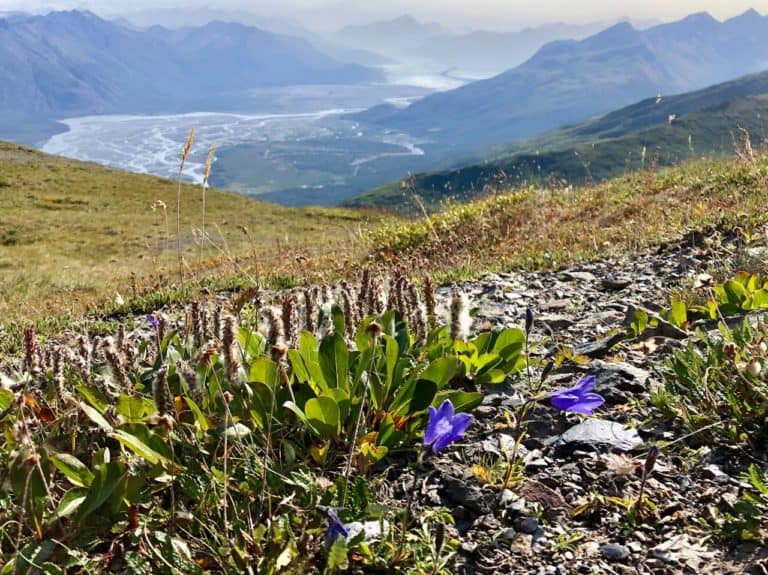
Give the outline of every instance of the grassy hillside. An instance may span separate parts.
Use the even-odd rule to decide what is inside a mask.
[[[0,313],[5,321],[22,317],[30,319],[62,312],[80,312],[104,298],[113,299],[118,291],[128,299],[135,287],[179,285],[176,225],[177,186],[174,182],[150,176],[137,175],[50,156],[17,145],[0,143],[0,266]],[[181,240],[187,278],[204,275],[203,270],[214,271],[218,282],[236,274],[279,273],[275,261],[291,262],[288,254],[323,252],[332,248],[337,257],[349,250],[359,228],[368,224],[370,218],[361,212],[346,210],[283,208],[230,193],[209,190],[206,195],[206,231],[209,241],[201,242],[202,187],[183,185],[181,195]],[[245,254],[252,259],[233,266],[232,261]]]
[[[497,149],[488,153],[488,159],[452,170],[412,177],[404,191],[401,182],[384,186],[347,203],[352,206],[375,206],[413,213],[417,207],[407,191],[414,190],[430,209],[437,209],[448,196],[463,201],[493,189],[522,184],[547,185],[554,181],[576,185],[596,183],[636,170],[677,165],[684,161],[729,155],[742,145],[739,127],[749,130],[755,147],[768,137],[768,73],[761,73],[699,91],[661,99],[649,99],[592,121],[567,128],[512,147]]]
[[[712,234],[716,225],[729,229],[738,226],[745,244],[749,243],[751,230],[767,220],[764,206],[768,185],[768,157],[752,155],[737,161],[729,160],[692,162],[660,173],[636,172],[601,184],[574,190],[563,189],[544,191],[530,187],[511,190],[465,204],[455,204],[438,214],[408,222],[394,222],[379,228],[371,234],[372,249],[380,258],[416,269],[426,268],[443,279],[452,279],[492,271],[503,271],[515,268],[554,268],[580,261],[633,254],[692,233],[700,240],[703,233]]]

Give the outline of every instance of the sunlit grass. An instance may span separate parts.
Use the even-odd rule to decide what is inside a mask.
[[[176,183],[156,177],[138,175],[45,155],[20,146],[0,143],[0,271],[0,313],[5,321],[22,318],[30,320],[53,314],[83,312],[98,302],[114,298],[118,292],[127,298],[134,289],[172,285],[179,280],[176,227]],[[291,209],[257,201],[240,195],[209,190],[207,194],[205,231],[209,241],[201,242],[202,187],[183,184],[181,191],[180,215],[181,247],[187,272],[192,276],[199,267],[216,275],[217,280],[243,272],[244,265],[253,273],[269,273],[300,252],[333,252],[337,260],[357,247],[352,240],[373,221],[371,215],[352,210],[303,208]],[[261,261],[261,267],[253,262],[232,263],[245,256]]]

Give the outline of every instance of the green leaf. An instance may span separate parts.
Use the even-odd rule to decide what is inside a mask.
[[[346,539],[343,537],[338,537],[331,545],[328,551],[327,562],[327,571],[330,573],[346,571],[349,567],[347,543]]]
[[[420,378],[434,382],[438,388],[442,388],[449,384],[456,374],[459,368],[459,361],[454,357],[442,357],[431,362],[427,368],[420,374]]]
[[[266,430],[268,425],[269,415],[273,402],[273,390],[264,383],[258,382],[253,382],[249,384],[253,392],[250,401],[250,412],[251,416],[256,423],[262,430]]]
[[[341,335],[335,333],[324,338],[320,346],[319,355],[319,363],[325,379],[329,387],[337,387],[349,392],[349,352],[345,340]]]
[[[129,422],[136,422],[141,421],[143,417],[154,410],[154,404],[147,405],[142,397],[136,396],[121,395],[118,399],[116,407],[117,413],[122,416]]]
[[[79,395],[89,404],[100,412],[103,413],[106,408],[111,404],[101,392],[93,388],[88,387],[84,385],[77,385],[76,389]]]
[[[454,407],[456,412],[470,412],[482,403],[484,394],[480,392],[472,392],[445,390],[436,395],[432,403],[433,407],[438,407],[446,399],[450,399]]]
[[[321,437],[328,439],[337,439],[340,429],[340,414],[339,407],[334,399],[322,396],[317,398],[313,398],[307,401],[304,412],[308,423]]]
[[[282,406],[292,412],[305,424],[309,426],[309,423],[306,416],[304,412],[295,402],[291,401],[286,401]]]
[[[0,389],[0,410],[5,410],[9,408],[13,404],[14,396],[13,392],[9,390],[4,389]]]
[[[185,396],[185,400],[188,406],[194,415],[197,422],[203,432],[207,431],[211,428],[207,419],[200,408],[195,402],[192,398]]]
[[[277,364],[269,358],[261,357],[254,360],[251,365],[249,373],[249,381],[254,382],[259,382],[267,385],[270,389],[274,391],[279,381],[279,369]]]
[[[500,369],[490,369],[478,374],[475,379],[477,384],[488,385],[498,384],[503,383],[506,379],[506,372]]]
[[[324,389],[329,388],[324,378],[323,373],[320,367],[318,349],[318,343],[314,335],[306,331],[302,331],[299,335],[299,344],[298,348],[305,365],[313,381]]]
[[[437,392],[437,385],[435,382],[423,379],[419,379],[416,383],[414,393],[409,405],[408,414],[412,414],[427,409],[431,404]]]
[[[405,438],[405,433],[396,428],[393,417],[389,414],[387,414],[380,425],[378,434],[376,440],[378,445],[393,448]]]
[[[79,406],[90,420],[103,430],[109,433],[113,431],[112,425],[95,409],[86,403],[80,402]]]
[[[407,416],[425,410],[432,403],[438,388],[436,383],[432,381],[424,379],[419,379],[415,381],[411,380],[403,387],[398,395],[393,402],[392,407],[392,411],[400,415]]]
[[[125,465],[119,462],[110,461],[108,449],[102,449],[94,457],[94,479],[88,490],[86,500],[82,502],[77,511],[78,521],[82,521],[85,517],[98,510],[116,493],[124,488],[126,475]]]
[[[501,351],[511,346],[518,346],[523,349],[525,342],[525,332],[519,328],[508,328],[500,332],[498,335],[491,351],[501,354]]]
[[[756,290],[752,295],[749,307],[749,309],[764,309],[768,308],[768,290],[764,289]]]
[[[350,397],[343,389],[336,388],[328,390],[322,394],[322,397],[329,397],[334,400],[337,405],[338,405],[340,417],[340,421],[346,421],[348,415],[350,410]]]
[[[76,512],[85,500],[87,491],[83,489],[71,489],[64,494],[52,518],[56,520],[66,517]]]
[[[119,442],[130,450],[136,455],[153,465],[160,463],[166,464],[170,463],[167,458],[150,447],[136,436],[121,430],[117,430],[109,434],[111,437]]]
[[[311,375],[305,363],[301,353],[297,350],[291,349],[288,352],[288,359],[294,376],[299,383],[308,383],[311,379]]]
[[[472,342],[480,354],[488,352],[490,347],[493,335],[492,332],[484,332],[477,336]]]
[[[634,337],[640,337],[644,333],[648,326],[649,322],[649,317],[647,313],[643,310],[638,309],[634,311],[630,324],[630,328],[633,333]]]
[[[679,327],[684,327],[688,321],[688,317],[686,304],[677,295],[671,298],[671,317],[673,324]]]
[[[400,348],[398,342],[391,336],[385,334],[381,336],[384,343],[386,371],[386,389],[388,390],[392,389],[393,381],[396,371],[398,360],[400,356]]]
[[[76,486],[81,487],[86,487],[90,485],[93,479],[93,474],[78,458],[66,453],[54,453],[50,455],[50,459],[54,466],[63,474]]]
[[[723,291],[727,298],[727,303],[740,304],[747,299],[747,293],[743,284],[738,281],[732,279],[723,284]]]

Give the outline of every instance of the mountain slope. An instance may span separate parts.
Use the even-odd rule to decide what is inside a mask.
[[[381,106],[354,116],[357,120],[409,131],[435,140],[440,147],[463,151],[499,144],[545,132],[660,93],[665,94],[692,90],[761,70],[768,64],[768,18],[752,11],[722,23],[707,14],[696,14],[677,22],[639,31],[627,23],[618,24],[582,41],[559,41],[548,44],[522,65],[495,77],[424,98],[403,110]]]
[[[356,65],[345,65],[323,54],[301,39],[273,34],[247,26],[217,22],[202,27],[176,31],[155,28],[148,31],[135,30],[102,19],[89,12],[69,11],[0,21],[0,116],[12,114],[35,114],[47,117],[113,112],[170,111],[204,105],[208,102],[222,103],[243,101],[247,96],[242,92],[255,87],[297,84],[361,82],[379,78],[378,73]]]
[[[5,321],[84,309],[86,305],[105,296],[112,299],[116,290],[129,297],[132,277],[139,283],[148,276],[159,282],[163,274],[176,272],[171,281],[178,281],[176,218],[177,184],[170,180],[124,172],[44,154],[28,148],[0,141],[0,270],[0,313]],[[370,224],[369,216],[357,211],[334,209],[288,209],[239,195],[210,189],[206,194],[206,230],[212,242],[201,247],[194,232],[201,227],[201,187],[184,184],[181,189],[181,226],[183,255],[190,268],[195,268],[202,254],[211,266],[219,257],[260,256],[262,264],[276,258],[275,246],[279,244],[281,255],[293,245],[314,245],[316,254],[337,241],[348,242],[353,229]],[[239,273],[228,265],[217,273],[222,278]]]
[[[466,199],[499,187],[529,183],[547,185],[552,179],[578,185],[611,178],[628,171],[649,168],[652,164],[668,166],[690,159],[731,154],[741,143],[740,127],[749,131],[756,143],[768,138],[768,71],[694,92],[659,99],[651,98],[608,114],[595,120],[574,126],[506,148],[500,148],[455,169],[437,173],[416,175],[409,182],[415,192],[431,207],[436,207],[447,197]],[[356,206],[376,206],[405,211],[415,210],[398,183],[382,187],[347,203]]]

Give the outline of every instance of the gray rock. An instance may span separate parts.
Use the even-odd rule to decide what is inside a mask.
[[[576,355],[580,355],[592,358],[601,358],[606,356],[614,346],[626,339],[626,334],[622,332],[618,332],[610,337],[594,342],[590,342],[574,346],[572,351]]]
[[[509,527],[502,532],[501,537],[506,540],[510,541],[514,539],[516,535],[516,532],[514,528],[510,527]]]
[[[519,528],[521,532],[528,534],[534,534],[539,528],[539,524],[538,520],[534,517],[527,517],[521,521]]]
[[[612,277],[604,277],[601,281],[602,287],[607,290],[612,291],[619,291],[624,289],[631,285],[632,281],[628,278]]]
[[[609,405],[617,405],[624,404],[630,401],[632,395],[644,392],[646,388],[646,383],[650,376],[649,372],[626,363],[610,363],[600,362],[600,366],[596,374],[595,392],[601,394]]]
[[[720,467],[715,464],[710,464],[702,468],[701,472],[703,477],[707,479],[711,480],[717,483],[727,483],[729,480],[729,476],[720,469]]]
[[[442,494],[453,502],[463,506],[470,511],[478,515],[483,515],[488,513],[492,510],[493,500],[494,498],[492,493],[483,490],[460,479],[449,476],[444,476],[442,480],[443,487]]]
[[[512,490],[508,489],[504,489],[501,494],[500,499],[500,506],[505,507],[513,503],[516,499],[516,495]]]
[[[558,437],[552,440],[552,444],[558,457],[570,455],[575,449],[584,449],[598,451],[614,451],[625,452],[630,451],[642,445],[643,441],[635,429],[627,428],[619,423],[591,418],[571,428]]]
[[[574,322],[572,318],[568,316],[560,314],[544,314],[535,318],[537,322],[543,324],[551,331],[558,331],[567,329],[574,325]]]
[[[629,548],[623,545],[615,543],[608,543],[600,546],[600,553],[603,558],[610,562],[623,562],[629,557],[631,553]]]
[[[589,272],[583,271],[566,271],[561,273],[562,277],[568,280],[580,282],[594,282],[598,280],[595,275]]]
[[[351,540],[356,538],[360,533],[364,533],[363,538],[365,542],[378,540],[389,533],[389,522],[381,520],[383,521],[371,521],[361,522],[357,521],[344,524],[348,531],[348,539]]]

